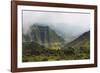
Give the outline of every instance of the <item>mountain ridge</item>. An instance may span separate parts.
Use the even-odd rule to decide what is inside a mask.
[[[60,36],[52,29],[48,26],[35,25],[35,24],[31,26],[30,30],[31,32],[26,35],[23,34],[23,40],[24,40],[31,42],[33,41],[41,45],[42,45],[47,48],[57,49],[61,49],[60,48],[64,42],[64,39]],[[24,42],[25,41],[23,41],[23,42]]]
[[[90,31],[88,31],[84,33],[77,38],[67,44],[66,47],[72,47],[76,48],[81,47],[90,48]]]

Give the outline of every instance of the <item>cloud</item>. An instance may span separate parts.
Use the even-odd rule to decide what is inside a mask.
[[[65,13],[50,12],[31,11],[23,11],[23,27],[24,33],[27,33],[29,29],[29,27],[35,23],[42,23],[49,26],[59,33],[59,35],[63,36],[67,41],[75,38],[79,35],[89,30],[90,30],[90,25],[89,27],[90,23],[90,14],[82,13],[69,13],[71,12],[67,13],[69,12]]]

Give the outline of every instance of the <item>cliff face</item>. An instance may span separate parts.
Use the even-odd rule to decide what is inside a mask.
[[[26,34],[23,34],[23,42],[34,42],[39,44],[45,47],[53,49],[60,49],[63,43],[64,43],[64,39],[55,32],[54,30],[47,26],[36,25],[32,25],[30,28],[30,32]]]

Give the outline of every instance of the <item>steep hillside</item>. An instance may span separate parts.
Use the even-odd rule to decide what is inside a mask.
[[[66,45],[64,46],[67,47],[80,48],[81,47],[86,48],[90,48],[90,31],[84,33],[74,40]]]
[[[58,35],[60,34],[58,34],[52,29],[48,26],[43,26],[39,24],[35,24],[30,27],[30,32],[26,34],[23,34],[23,42],[35,42],[47,48],[54,49],[60,49],[63,43],[64,43],[64,39],[60,36]]]
[[[87,32],[86,32],[81,35],[77,38],[71,42],[67,44],[63,47],[62,47],[65,52],[65,55],[66,53],[68,57],[68,53],[70,56],[70,54],[74,54],[75,55],[69,57],[74,57],[74,59],[89,59],[90,57],[90,31],[89,31]]]

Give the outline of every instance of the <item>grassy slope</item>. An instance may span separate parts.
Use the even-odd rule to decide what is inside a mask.
[[[81,47],[90,48],[90,31],[86,32],[71,42],[64,46],[66,47],[70,47],[77,48]]]
[[[67,50],[68,53],[69,50],[73,51],[75,56],[76,56],[75,59],[86,59],[90,58],[90,31],[84,33],[83,34],[74,40],[63,47],[64,50]]]
[[[87,32],[78,37],[78,38],[67,44],[63,47],[62,46],[62,42],[64,42],[64,41],[61,37],[56,34],[56,32],[50,29],[49,34],[49,38],[50,36],[49,40],[51,41],[48,42],[49,46],[50,47],[45,47],[45,46],[38,44],[40,43],[32,42],[23,42],[23,53],[22,57],[23,56],[22,60],[23,62],[38,61],[47,61],[62,60],[70,60],[83,59],[87,59],[89,58],[89,54],[90,42],[89,44],[90,38],[90,31]],[[39,35],[38,38],[36,39],[39,39]]]

